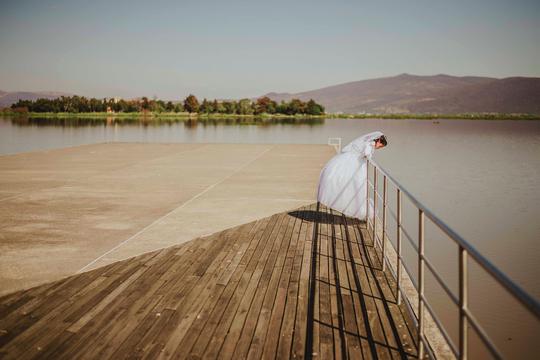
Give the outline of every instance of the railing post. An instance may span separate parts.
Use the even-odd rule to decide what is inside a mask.
[[[369,159],[367,159],[366,166],[366,228],[369,233],[369,169],[370,163]]]
[[[396,260],[397,268],[397,301],[398,305],[401,304],[401,293],[400,289],[401,283],[401,222],[402,218],[401,209],[401,190],[397,187],[397,232],[396,236],[397,240],[397,262]]]
[[[374,201],[373,212],[373,245],[376,250],[376,240],[377,236],[376,231],[376,223],[377,203],[377,168],[378,167],[374,166],[374,175],[373,173],[374,179],[373,184],[374,190],[373,203]]]
[[[386,205],[387,199],[387,177],[388,176],[384,175],[383,180],[383,203],[382,224],[382,270],[385,271],[386,265],[386,256],[385,245],[386,227],[386,223],[387,203]]]
[[[424,357],[424,345],[423,341],[424,325],[424,304],[423,300],[424,294],[424,211],[419,208],[418,231],[418,282],[419,286],[418,295],[418,346],[419,344],[418,353],[418,358],[421,359]]]
[[[460,309],[459,332],[459,353],[460,359],[467,360],[468,344],[468,333],[467,329],[468,325],[468,320],[465,311],[468,305],[468,281],[467,258],[467,252],[461,245],[459,248],[459,303]]]

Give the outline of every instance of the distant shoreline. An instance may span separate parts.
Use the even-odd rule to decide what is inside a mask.
[[[514,114],[492,113],[474,113],[452,114],[332,114],[314,115],[298,114],[294,115],[278,114],[240,114],[202,113],[147,112],[117,113],[95,112],[75,113],[57,112],[59,113],[45,112],[41,113],[37,112],[31,112],[23,113],[10,110],[1,110],[0,115],[4,116],[13,117],[44,118],[63,118],[92,119],[111,118],[120,120],[123,119],[141,119],[149,121],[158,121],[163,119],[172,120],[202,120],[237,118],[243,118],[260,120],[269,119],[330,119],[334,118],[339,119],[423,119],[427,120],[442,119],[485,120],[540,120],[540,114]]]

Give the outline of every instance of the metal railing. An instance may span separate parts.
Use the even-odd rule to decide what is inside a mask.
[[[467,359],[468,349],[468,329],[470,325],[495,359],[502,359],[503,355],[470,310],[468,306],[468,258],[472,259],[478,264],[511,295],[516,299],[538,319],[540,319],[540,305],[538,301],[527,293],[481,254],[469,243],[420,202],[385,170],[373,160],[367,160],[367,194],[366,198],[367,220],[367,228],[372,237],[374,245],[381,249],[382,257],[381,261],[383,270],[390,261],[386,244],[391,244],[395,254],[395,268],[389,267],[396,281],[396,298],[399,305],[403,298],[407,299],[406,303],[417,326],[418,348],[418,358],[422,359],[427,352],[432,358],[436,357],[425,335],[425,310],[427,310],[440,333],[455,356],[460,359]],[[459,294],[456,296],[437,271],[424,252],[425,244],[425,221],[426,217],[430,221],[457,244],[459,259],[458,270]],[[425,293],[425,272],[427,268],[452,302],[459,308],[459,345],[455,345],[441,321],[426,298]],[[402,197],[403,193],[418,210],[418,238],[416,244],[403,226],[402,219]],[[402,234],[409,241],[416,253],[418,265],[416,283],[412,273],[403,260],[402,253]],[[403,279],[402,269],[406,272],[418,298],[417,304],[417,315],[414,314],[413,306],[403,288]],[[387,211],[389,211],[396,223],[396,247],[391,241],[387,240]],[[396,187],[396,213],[388,208],[388,180]],[[378,190],[378,179],[379,173],[383,178],[382,198]],[[377,216],[377,205],[380,199],[382,206],[382,219]],[[373,183],[369,178],[370,166],[373,170]],[[369,206],[372,201],[373,206],[371,215]],[[383,223],[378,225],[378,220]]]

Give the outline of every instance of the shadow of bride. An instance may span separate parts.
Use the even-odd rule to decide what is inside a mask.
[[[363,224],[366,222],[355,218],[346,217],[342,214],[338,212],[335,214],[331,214],[314,210],[297,210],[287,213],[290,215],[308,222],[314,222],[327,224],[352,225],[356,225]]]

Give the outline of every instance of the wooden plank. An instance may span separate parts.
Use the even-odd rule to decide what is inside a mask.
[[[311,237],[313,242],[312,246],[310,283],[310,298],[311,314],[308,314],[308,331],[307,336],[311,336],[311,345],[306,343],[306,349],[311,352],[311,356],[317,358],[320,356],[320,338],[319,325],[320,321],[319,306],[319,283],[318,279],[320,275],[320,247],[319,224],[317,209],[317,204],[315,203],[308,207],[308,211],[314,215],[311,218],[313,231]],[[309,353],[304,355],[309,358]],[[311,329],[311,335],[309,332]]]
[[[319,279],[320,273],[320,262],[321,242],[319,234],[319,225],[317,210],[317,203],[309,207],[315,214],[312,219],[313,223],[313,231],[312,240],[314,243],[315,250],[312,256],[313,256],[312,263],[314,267],[312,270],[312,282],[311,286],[313,286],[312,292],[313,296],[313,318],[311,326],[313,334],[312,337],[313,342],[311,350],[312,352],[312,356],[316,358],[320,357],[320,295],[319,297],[320,289],[320,283]]]
[[[269,218],[255,222],[248,237],[249,243],[232,275],[224,274],[228,280],[225,286],[223,277],[218,280],[218,284],[224,285],[225,288],[208,319],[191,348],[191,352],[186,351],[179,356],[182,358],[189,356],[198,358],[202,357],[204,352],[214,333],[219,325],[229,324],[222,319],[227,310],[234,307],[233,302],[233,297],[240,298],[243,294],[243,292],[247,286],[249,278],[246,272],[246,265],[250,262],[261,239],[261,235],[268,224]],[[231,266],[228,271],[232,270]]]
[[[354,234],[355,229],[349,226],[345,225],[343,229],[344,230],[346,250],[346,256],[348,256],[347,269],[356,319],[356,322],[362,355],[364,359],[373,359],[376,355],[376,351],[372,342],[369,338],[371,329],[369,325],[366,306],[362,291],[363,291],[358,278],[358,274],[356,266],[363,266],[362,259],[360,254],[356,245],[357,243],[354,236],[351,237],[351,233]]]
[[[359,273],[360,282],[363,290],[364,303],[367,309],[369,324],[368,331],[368,337],[372,351],[374,347],[378,357],[384,359],[391,358],[392,356],[389,348],[387,335],[384,326],[379,308],[377,304],[380,298],[379,292],[375,283],[376,280],[373,275],[371,267],[380,265],[375,263],[372,251],[373,247],[358,239],[358,245],[360,248],[363,259],[364,266],[356,266]]]
[[[308,220],[304,220],[304,232],[300,232],[300,236],[304,238],[304,246],[300,272],[297,310],[294,328],[294,334],[291,355],[294,358],[303,358],[305,354],[306,350],[313,353],[312,344],[309,344],[310,348],[306,349],[307,331],[308,313],[309,309],[310,283],[309,284],[311,270],[312,250],[313,223]],[[313,329],[310,326],[311,337]]]
[[[86,325],[77,331],[77,336],[65,337],[64,341],[55,337],[41,337],[37,343],[42,348],[48,350],[49,347],[56,347],[60,353],[68,349],[72,354],[75,349],[79,353],[83,353],[86,349],[99,350],[96,346],[97,343],[105,341],[104,338],[109,332],[111,327],[118,322],[119,317],[124,312],[124,308],[119,306],[125,298],[134,292],[142,282],[141,280],[151,272],[152,268],[146,267],[145,264],[147,260],[152,258],[154,255],[147,255],[135,258],[135,261],[128,261],[128,266],[132,272],[123,275],[109,274],[109,277],[104,277],[106,280],[97,289],[98,294],[106,294],[110,297],[112,292],[117,291],[120,286],[124,287],[124,290],[119,292],[107,305],[98,310],[101,302],[95,302],[99,297],[94,297],[91,302],[84,300],[78,301],[70,307],[75,311],[55,317],[54,330],[48,330],[51,332],[61,333],[69,327],[75,324],[91,312],[95,312]],[[143,276],[134,280],[130,285],[126,284],[126,280],[138,271],[144,272],[145,269],[148,269]],[[101,296],[102,301],[108,298]],[[123,271],[117,271],[118,274],[122,274]],[[107,285],[107,281],[114,286]]]
[[[330,258],[329,271],[330,293],[330,307],[333,331],[334,349],[335,358],[346,357],[346,347],[343,320],[343,315],[341,299],[340,284],[339,274],[337,270],[336,232],[336,229],[333,222],[333,217],[328,209],[327,215],[329,223],[329,250]]]
[[[81,298],[76,307],[71,307],[69,312],[65,316],[65,322],[74,323],[103,300],[107,296],[122,283],[125,279],[129,278],[132,274],[139,270],[140,263],[134,258],[124,261],[122,266],[117,268],[118,270],[113,273],[109,272],[103,275],[107,277],[107,279],[99,288],[99,290],[88,294],[88,296]]]
[[[218,298],[224,287],[216,283],[221,274],[217,272],[221,263],[227,261],[227,257],[233,258],[234,253],[227,250],[224,246],[227,242],[227,233],[223,232],[214,242],[219,243],[219,246],[211,247],[214,249],[206,253],[201,262],[207,264],[206,271],[197,266],[195,274],[201,276],[198,282],[181,302],[166,308],[177,311],[172,319],[176,324],[172,332],[166,332],[168,335],[168,339],[161,348],[160,357],[170,357],[175,351],[199,313],[209,300],[211,302]],[[212,261],[208,261],[205,257],[212,258]]]
[[[325,207],[321,206],[320,210],[321,212],[320,237],[321,243],[320,248],[319,285],[319,298],[320,304],[319,308],[320,316],[320,323],[319,327],[320,335],[320,355],[322,359],[330,359],[334,357],[334,345],[332,323],[330,292],[330,257],[330,246],[329,235],[331,231],[328,223],[329,219]]]
[[[245,240],[250,239],[251,231],[254,227],[255,223],[250,223],[236,228],[235,231],[229,233],[229,246],[223,250],[227,253],[220,265],[215,272],[216,276],[213,277],[212,281],[215,285],[207,298],[200,307],[191,324],[187,323],[183,327],[187,327],[185,334],[181,341],[177,346],[177,355],[187,355],[207,321],[216,304],[219,300],[225,288],[225,285],[220,284],[218,280],[226,269],[233,270],[230,266],[234,259],[242,254],[242,250],[239,255],[238,249],[242,247],[245,251],[243,244],[248,242]],[[152,354],[159,354],[166,345],[167,332],[161,332],[153,342],[155,344],[147,353],[148,358],[152,358]],[[197,308],[194,308],[193,312],[197,312]]]
[[[256,358],[260,358],[260,354],[266,337],[266,331],[268,327],[272,308],[277,290],[278,285],[286,255],[290,244],[290,234],[294,228],[295,218],[287,214],[281,224],[275,239],[273,247],[266,263],[257,289],[245,321],[244,326],[233,355],[233,358],[244,358],[248,356],[254,357],[257,352]]]
[[[142,275],[148,269],[144,268],[140,268],[130,276],[127,280],[123,282],[110,293],[100,302],[76,322],[70,326],[67,330],[71,332],[77,332],[84,326],[97,314],[105,308],[120,294],[132,283]]]
[[[148,267],[146,262],[141,268],[148,268],[144,277],[128,290],[124,292],[124,296],[118,298],[111,308],[101,312],[92,321],[94,325],[90,328],[85,330],[77,339],[78,343],[72,343],[71,346],[80,349],[78,353],[84,353],[87,349],[91,349],[97,353],[103,352],[108,353],[113,352],[118,345],[120,340],[113,331],[118,328],[116,323],[127,322],[128,324],[121,328],[120,332],[122,340],[128,335],[127,331],[133,328],[133,323],[137,323],[145,313],[152,310],[144,307],[143,304],[152,304],[152,309],[162,297],[157,295],[157,291],[168,280],[163,276],[173,276],[174,272],[174,265],[178,264],[178,259],[175,248],[169,248],[160,256],[161,262],[154,262]],[[114,346],[108,347],[112,337]],[[152,311],[152,314],[157,317],[160,313]],[[148,287],[150,287],[149,291],[141,292],[145,287],[148,291]]]
[[[226,237],[226,233],[216,233],[207,238],[200,239],[200,243],[189,256],[187,261],[189,266],[182,271],[182,275],[177,277],[174,281],[159,289],[157,293],[165,295],[156,307],[156,312],[161,312],[168,308],[172,310],[177,310],[186,304],[187,298],[195,289],[201,289],[200,281],[202,277],[200,267],[200,262],[204,261],[207,266],[209,266],[207,258],[210,254],[215,255],[217,250],[222,248]],[[213,260],[218,261],[223,258],[217,259],[215,256]],[[181,308],[180,313],[183,311]]]
[[[94,355],[101,358],[106,358],[113,354],[121,344],[130,334],[148,313],[150,313],[162,297],[155,293],[172,279],[175,278],[183,263],[177,255],[177,249],[173,248],[168,251],[166,256],[160,257],[163,263],[154,263],[148,270],[140,281],[128,291],[126,292],[124,297],[113,306],[119,309],[120,313],[118,319],[113,323],[106,323],[108,316],[107,312],[102,312],[99,316],[94,319],[94,327],[100,327],[99,335],[88,332],[80,339],[84,343],[84,347],[91,348]],[[156,312],[152,312],[157,316],[160,315]]]
[[[372,266],[369,270],[371,273],[370,279],[372,279],[377,288],[377,292],[381,300],[376,303],[378,307],[382,324],[387,335],[387,343],[393,355],[399,354],[400,357],[411,356],[416,356],[416,348],[415,339],[416,331],[411,329],[413,322],[408,315],[404,303],[401,308],[395,303],[396,299],[392,290],[395,286],[395,282],[387,268],[385,273]],[[374,248],[368,250],[370,260],[377,256]],[[366,238],[369,236],[362,230]]]
[[[279,282],[283,272],[286,255],[289,250],[291,242],[291,238],[297,218],[288,215],[284,226],[282,226],[278,236],[282,238],[282,242],[274,264],[266,293],[263,300],[259,316],[247,356],[248,359],[260,359],[262,354],[264,344],[267,337],[273,334],[268,334],[268,330],[270,323],[270,319],[273,307],[276,302],[276,297],[278,290]]]
[[[256,247],[253,252],[247,252],[245,257],[240,261],[240,267],[246,267],[241,277],[237,288],[224,311],[220,321],[213,334],[204,351],[203,358],[214,358],[223,353],[222,347],[237,315],[239,308],[244,297],[249,290],[249,286],[251,279],[254,275],[255,268],[259,263],[259,259],[262,253],[267,247],[268,243],[267,238],[275,225],[279,219],[279,215],[273,215],[265,226],[260,228],[256,236],[258,239]]]
[[[92,294],[93,287],[92,283],[100,276],[101,271],[97,270],[92,272],[82,274],[72,279],[69,279],[49,295],[43,298],[30,312],[21,314],[20,318],[15,317],[12,326],[6,326],[8,330],[7,343],[3,346],[3,350],[15,355],[20,354],[28,350],[39,339],[43,338],[44,334],[49,334],[48,327],[55,325],[54,321],[58,316],[58,314],[64,314],[71,305],[86,294]],[[89,286],[86,292],[84,289]]]
[[[268,275],[268,271],[264,271],[272,250],[274,248],[276,236],[280,229],[281,223],[286,219],[286,214],[280,214],[279,218],[272,230],[268,235],[265,247],[258,260],[255,269],[254,269],[247,289],[243,297],[224,342],[220,351],[220,358],[227,359],[233,357],[237,344],[241,347],[240,351],[245,351],[243,345],[252,338],[249,333],[242,339],[242,334],[253,331],[255,323],[248,316],[257,311],[262,300],[262,296],[257,296],[257,289],[264,286],[261,282],[261,278]],[[249,320],[246,332],[243,331],[247,320]],[[254,303],[254,311],[250,313],[250,309]]]
[[[360,347],[360,338],[356,318],[356,312],[353,299],[352,287],[354,283],[354,279],[349,279],[349,273],[347,268],[351,265],[351,257],[348,251],[345,243],[347,240],[347,231],[343,228],[346,226],[338,215],[332,211],[331,213],[336,221],[334,225],[336,229],[336,247],[341,258],[337,260],[337,267],[340,283],[340,291],[342,298],[343,321],[345,336],[347,353],[347,357],[358,359],[362,358],[362,351]]]
[[[230,262],[227,267],[227,268],[223,270],[222,275],[219,279],[217,283],[221,285],[226,286],[235,272],[249,247],[251,243],[252,237],[257,227],[261,223],[253,222],[250,223],[248,228],[243,228],[239,235],[241,239],[240,240],[240,244],[235,256]]]
[[[277,353],[277,357],[282,358],[287,358],[291,356],[294,333],[295,320],[297,312],[299,290],[301,269],[302,269],[302,261],[304,253],[306,226],[304,219],[301,224],[296,250],[294,256],[292,268],[288,286],[285,310],[281,327]]]
[[[285,310],[287,296],[288,286],[292,270],[294,255],[297,251],[298,239],[300,232],[301,220],[295,220],[291,235],[287,234],[286,236],[289,241],[289,245],[283,264],[283,269],[279,281],[277,290],[269,321],[267,333],[263,347],[262,356],[265,359],[275,358],[278,344],[280,337],[279,335]]]
[[[153,310],[156,304],[164,295],[155,295],[148,298],[146,304],[142,306],[143,311],[136,313],[143,318],[139,317],[136,321],[130,324],[135,324],[135,326],[131,326],[127,331],[127,335],[124,335],[119,338],[120,345],[115,344],[105,354],[112,352],[111,357],[101,357],[104,358],[117,359],[126,357],[126,355],[137,349],[140,341],[148,331],[160,317],[161,313]]]

